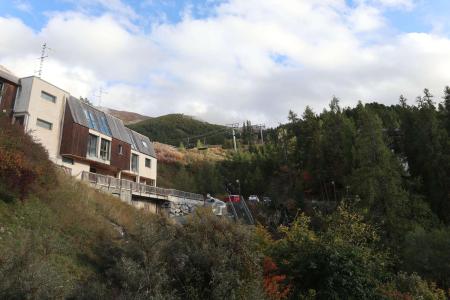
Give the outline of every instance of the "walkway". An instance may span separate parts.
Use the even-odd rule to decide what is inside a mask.
[[[112,194],[117,194],[119,195],[128,194],[131,200],[132,196],[148,198],[172,202],[187,201],[194,201],[198,203],[200,200],[203,205],[204,199],[203,195],[181,191],[174,189],[167,189],[134,182],[129,180],[121,179],[110,176],[108,176],[82,171],[82,180],[89,183],[102,190],[110,192]]]

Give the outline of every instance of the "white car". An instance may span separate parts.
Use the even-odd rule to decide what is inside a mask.
[[[264,196],[266,197],[263,197],[263,202],[267,204],[272,202],[272,200],[268,197]]]
[[[208,194],[205,202],[205,206],[207,206],[211,207],[213,213],[217,216],[225,216],[227,212],[227,208],[226,203],[218,199],[212,197]]]
[[[259,198],[257,198],[259,197],[255,195],[251,195],[248,197],[248,201],[253,202],[260,202]]]

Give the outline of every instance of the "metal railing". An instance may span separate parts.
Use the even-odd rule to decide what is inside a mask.
[[[204,195],[181,191],[174,189],[167,189],[148,185],[135,182],[129,180],[116,178],[111,176],[109,176],[83,171],[82,174],[82,180],[102,187],[106,187],[109,189],[117,189],[121,190],[130,191],[131,193],[148,194],[161,196],[167,198],[170,196],[191,200],[204,201]]]

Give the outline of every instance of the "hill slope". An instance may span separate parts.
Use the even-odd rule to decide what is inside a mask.
[[[129,126],[130,128],[147,136],[153,141],[156,141],[176,146],[179,146],[182,141],[187,147],[188,139],[189,136],[189,143],[194,145],[199,140],[208,144],[222,144],[231,137],[230,131],[224,126],[209,123],[197,120],[193,117],[182,114],[170,114],[168,115],[162,116],[145,120]]]
[[[107,113],[108,113],[120,119],[125,123],[123,124],[132,124],[140,122],[148,119],[152,117],[150,117],[136,113],[127,111],[122,111],[104,107],[100,107],[100,109]]]
[[[252,229],[216,217],[209,211],[202,209],[197,210],[184,226],[179,226],[160,216],[147,214],[138,210],[114,197],[94,190],[86,185],[58,171],[48,159],[44,148],[38,144],[19,127],[13,126],[0,112],[0,299],[228,299],[263,299],[261,253],[255,249],[254,236]],[[228,253],[233,250],[236,254],[217,259],[217,253]],[[211,284],[211,274],[221,279]]]

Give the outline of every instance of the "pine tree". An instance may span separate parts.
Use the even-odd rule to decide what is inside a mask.
[[[354,167],[351,178],[351,189],[354,194],[359,196],[361,200],[359,205],[370,219],[377,224],[381,226],[386,237],[392,240],[401,237],[402,234],[410,229],[408,218],[409,214],[408,209],[408,194],[402,187],[401,169],[399,161],[389,149],[383,139],[381,120],[374,114],[367,110],[364,106],[360,105],[357,113],[358,123],[358,131],[355,142],[354,155]]]

